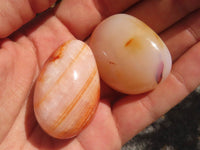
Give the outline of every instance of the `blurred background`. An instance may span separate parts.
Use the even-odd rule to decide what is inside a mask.
[[[198,88],[182,101],[182,102],[172,109],[170,111],[155,122],[153,123],[145,129],[132,139],[126,144],[125,144],[121,150],[200,150],[200,85]]]

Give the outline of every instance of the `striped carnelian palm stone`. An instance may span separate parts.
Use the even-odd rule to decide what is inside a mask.
[[[36,118],[43,130],[53,137],[61,139],[65,139],[73,137],[77,135],[88,123],[91,119],[97,107],[100,93],[100,88],[99,77],[97,68],[94,57],[89,47],[85,43],[78,40],[70,40],[62,45],[57,49],[49,59],[45,65],[38,78],[35,89],[34,98],[34,109]]]

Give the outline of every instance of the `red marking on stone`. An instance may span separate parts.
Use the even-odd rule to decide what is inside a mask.
[[[62,55],[59,55],[54,57],[50,60],[53,61],[54,61],[62,57],[60,56]]]
[[[61,58],[63,54],[64,49],[65,47],[69,42],[62,44],[53,54],[50,58],[50,61],[54,61],[52,62],[56,61],[56,60]]]
[[[126,42],[125,47],[128,47],[130,45],[133,40],[133,38],[132,38]]]
[[[161,81],[163,76],[164,64],[162,61],[161,62],[158,67],[158,69],[156,75],[156,81],[158,85]]]
[[[54,61],[60,58],[61,58],[63,49],[61,49],[55,53],[52,57],[50,61]]]

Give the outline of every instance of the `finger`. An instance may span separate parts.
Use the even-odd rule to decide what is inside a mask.
[[[75,0],[77,1],[71,0],[63,0],[59,6],[58,7],[55,14],[64,24],[72,33],[77,38],[82,40],[86,38],[91,32],[94,28],[104,17],[112,14],[121,12],[123,11],[138,1],[139,0],[122,0],[124,1],[118,0],[83,0]]]
[[[0,25],[0,38],[3,38],[7,36],[16,30],[24,24],[26,23],[34,17],[36,13],[42,12],[43,11],[52,5],[56,0],[19,0],[15,1],[11,0],[1,0],[0,5],[0,20],[1,24]]]
[[[42,68],[43,65],[47,59],[52,53],[54,51],[62,44],[67,41],[74,38],[73,36],[69,31],[51,12],[47,12],[35,19],[34,22],[31,22],[20,31],[27,36],[33,43],[35,47],[37,56],[38,58],[39,67]]]
[[[181,101],[181,100],[197,87],[200,83],[200,70],[198,69],[200,64],[200,42],[194,46],[188,51],[180,58],[176,62],[173,67],[172,71],[168,78],[162,83],[153,91],[147,95],[139,96],[132,96],[126,97],[115,104],[113,108],[113,115],[115,118],[123,143],[125,142],[159,117],[165,113],[171,108]]]
[[[198,0],[190,0],[192,1],[184,0],[175,0],[177,1],[171,0],[164,0],[160,1],[156,0],[145,0],[147,1],[143,1],[129,10],[127,13],[137,17],[138,18],[143,21],[147,24],[154,30],[158,33],[164,30],[191,12],[199,8],[200,6],[200,1]]]
[[[173,61],[175,61],[184,53],[191,47],[197,43],[200,39],[200,17],[200,10],[198,10],[183,20],[179,22],[164,32],[160,34],[161,37],[169,49],[172,56]]]

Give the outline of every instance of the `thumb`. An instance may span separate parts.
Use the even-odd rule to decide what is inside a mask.
[[[10,0],[1,0],[0,3],[0,38],[3,38],[9,35],[16,30],[29,21],[37,14],[35,13],[39,13],[50,7],[56,0],[14,0],[16,1]]]

